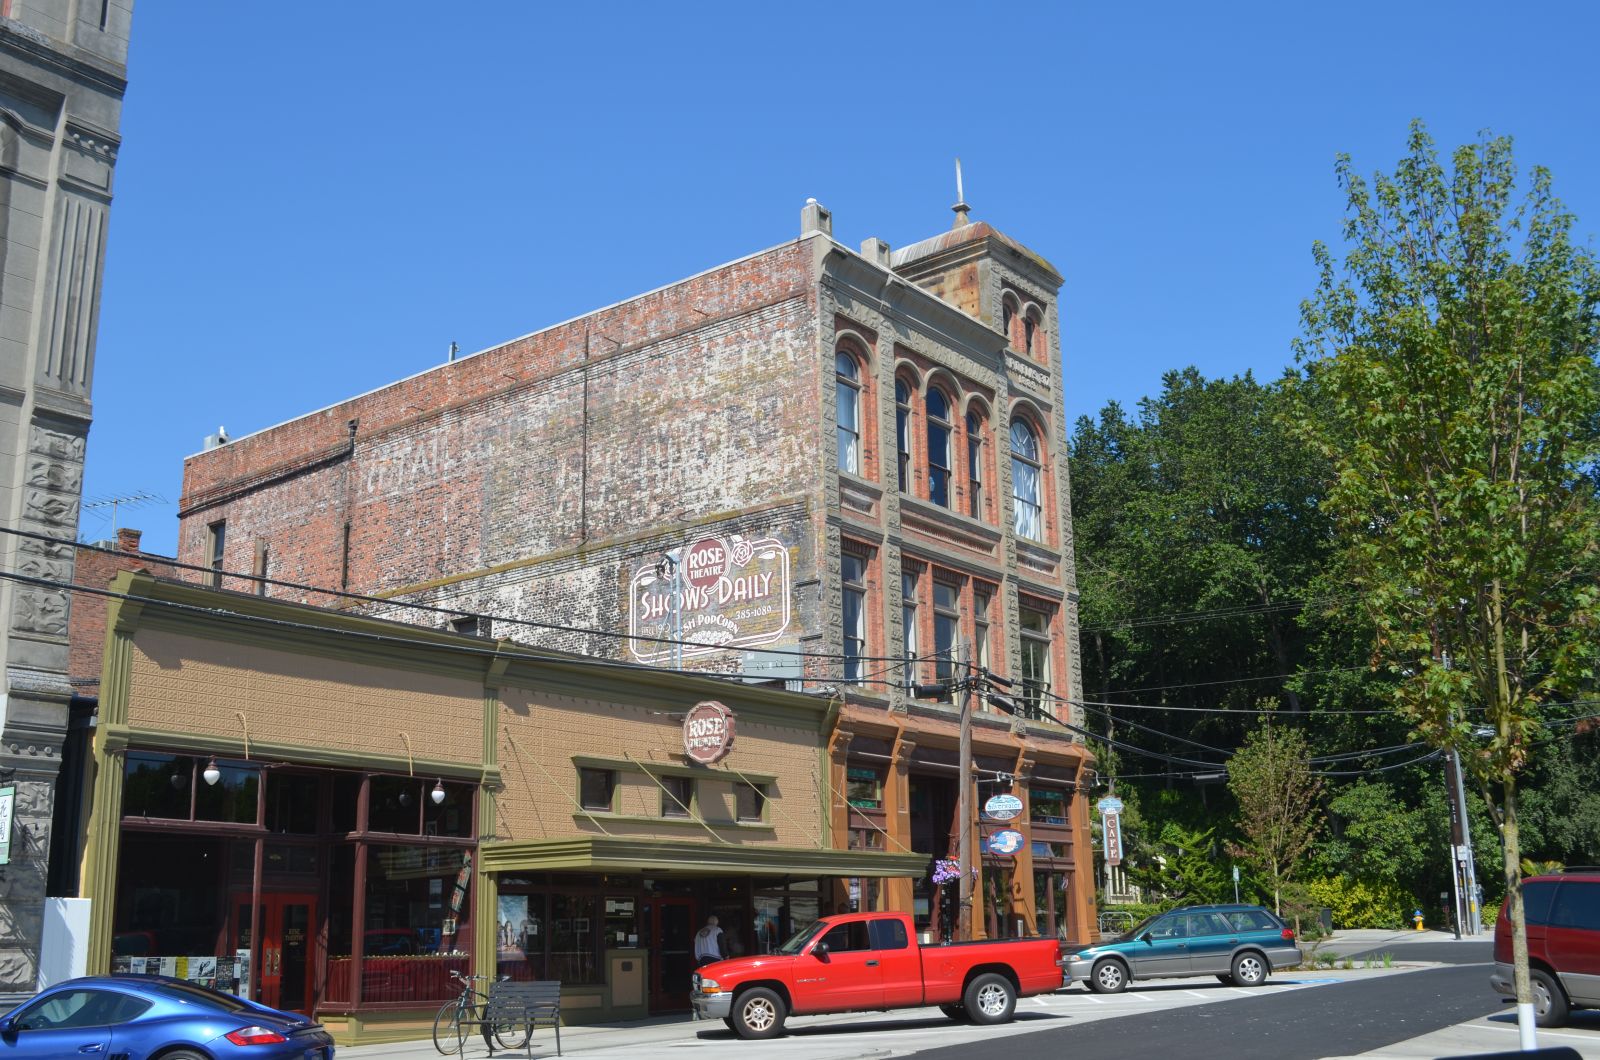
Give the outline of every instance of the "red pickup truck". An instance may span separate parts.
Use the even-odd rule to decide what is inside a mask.
[[[779,1035],[788,1016],[938,1005],[950,1018],[988,1024],[1011,1021],[1017,998],[1055,991],[1064,985],[1059,946],[1055,939],[1019,939],[919,946],[910,916],[891,912],[827,916],[801,931],[771,954],[720,961],[701,967],[693,977],[693,1001],[697,1016],[720,1018],[743,1039],[764,1039]]]

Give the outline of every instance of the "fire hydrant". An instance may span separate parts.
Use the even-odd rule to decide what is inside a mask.
[[[1423,915],[1421,910],[1414,910],[1413,914],[1414,924],[1414,930],[1420,932],[1424,930]]]

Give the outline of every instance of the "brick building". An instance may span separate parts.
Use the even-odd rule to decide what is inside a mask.
[[[961,675],[963,660],[1013,680],[1019,709],[1005,714],[978,702],[974,743],[979,797],[1015,789],[1028,841],[1015,856],[984,856],[983,930],[1084,936],[1094,909],[1086,748],[1058,720],[1075,724],[1080,684],[1057,300],[1062,277],[1040,256],[958,207],[952,230],[896,251],[874,238],[854,252],[831,239],[831,214],[813,202],[803,209],[800,238],[192,456],[185,465],[178,558],[211,569],[214,585],[318,604],[333,598],[243,575],[381,596],[374,614],[637,663],[745,673],[842,700],[830,738],[833,837],[838,846],[943,856],[955,841],[957,706],[914,687]],[[934,893],[925,877],[839,883],[837,903],[913,910],[927,924]]]

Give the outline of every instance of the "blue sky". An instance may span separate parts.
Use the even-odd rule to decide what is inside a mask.
[[[1593,74],[1600,8],[1588,3],[1094,4],[600,4],[342,2],[288,6],[172,0],[142,0],[136,11],[98,348],[85,501],[149,491],[167,500],[118,515],[154,551],[173,552],[182,460],[221,424],[237,437],[440,363],[451,340],[470,353],[796,236],[801,205],[813,195],[835,212],[835,237],[851,247],[874,235],[898,247],[949,227],[954,156],[962,157],[972,212],[1049,257],[1063,274],[1062,321],[1069,418],[1154,392],[1164,370],[1194,363],[1204,374],[1276,376],[1290,361],[1299,301],[1312,290],[1311,241],[1337,239],[1342,203],[1332,165],[1342,150],[1365,172],[1394,166],[1410,119],[1422,117],[1446,150],[1486,129],[1515,136],[1519,162],[1548,165],[1585,238],[1600,230],[1600,97]],[[86,508],[80,531],[90,541],[110,536],[110,510]]]

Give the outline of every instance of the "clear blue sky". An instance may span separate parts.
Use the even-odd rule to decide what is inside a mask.
[[[953,157],[962,156],[972,212],[1044,254],[1060,268],[1068,418],[1153,393],[1164,370],[1194,363],[1206,374],[1276,376],[1290,360],[1299,302],[1314,285],[1309,245],[1338,237],[1342,202],[1332,174],[1335,154],[1348,151],[1362,171],[1393,168],[1410,118],[1422,117],[1445,149],[1490,130],[1515,136],[1519,161],[1549,166],[1585,237],[1600,230],[1600,97],[1594,75],[1600,8],[1590,3],[1094,4],[600,4],[341,2],[291,5],[141,0],[136,9],[98,351],[85,500],[150,491],[171,502],[120,514],[153,551],[173,552],[182,459],[222,424],[235,438],[440,363],[451,340],[473,352],[796,236],[803,200],[813,195],[835,212],[835,236],[851,247],[874,235],[901,246],[949,227]],[[110,535],[109,509],[86,510],[80,532],[91,541]]]

